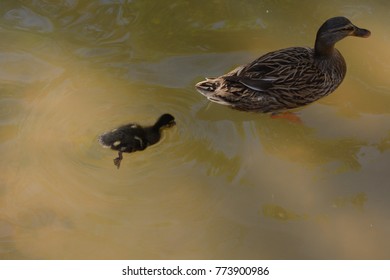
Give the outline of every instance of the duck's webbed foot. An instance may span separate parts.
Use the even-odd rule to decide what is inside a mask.
[[[113,160],[114,161],[114,165],[118,167],[116,168],[119,169],[122,158],[123,160],[122,152],[118,152],[118,157]]]
[[[300,119],[298,115],[290,112],[276,112],[271,114],[271,118],[276,119],[285,119],[293,123],[302,124],[302,120]]]

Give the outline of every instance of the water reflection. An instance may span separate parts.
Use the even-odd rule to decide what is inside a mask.
[[[280,206],[272,204],[266,204],[268,205],[263,205],[263,211],[262,211],[264,216],[284,221],[301,219],[302,217],[299,215],[291,211],[289,211]]]
[[[56,1],[3,1],[0,13],[0,153],[0,259],[129,259],[138,259],[331,258],[388,258],[388,190],[390,94],[387,22],[388,1],[323,1],[314,6],[310,2],[250,1]],[[270,50],[295,45],[311,45],[316,31],[325,18],[342,14],[373,31],[373,36],[361,45],[349,39],[338,46],[346,58],[348,69],[346,80],[334,94],[319,102],[294,112],[303,122],[298,124],[263,115],[241,112],[207,102],[192,86],[203,77],[219,75]],[[159,115],[167,112],[175,116],[177,124],[158,144],[145,151],[128,155],[119,172],[112,164],[112,151],[101,148],[97,142],[98,134],[119,124],[134,121],[152,124]]]
[[[304,215],[296,213],[294,211],[286,209],[276,204],[262,204],[262,214],[266,217],[278,220],[285,221],[291,221],[306,220],[313,219],[320,222],[324,220],[324,217],[329,223],[329,216],[320,216],[318,214],[304,214]],[[358,193],[351,196],[342,196],[335,198],[332,204],[332,208],[343,209],[347,208],[351,206],[356,210],[363,211],[365,205],[367,201],[367,197],[365,193]],[[317,219],[321,217],[321,221]]]
[[[250,154],[250,150],[257,150],[262,147],[267,152],[284,158],[292,162],[297,162],[311,166],[322,166],[326,167],[326,164],[333,162],[340,162],[339,168],[341,168],[345,171],[348,169],[359,169],[360,165],[358,161],[358,153],[364,144],[364,141],[349,138],[343,139],[339,138],[335,139],[319,136],[316,130],[302,122],[298,124],[284,119],[273,119],[266,115],[262,116],[255,114],[239,113],[234,115],[234,118],[237,122],[236,129],[241,132],[237,135],[243,135],[243,137],[236,140],[235,146],[243,146]],[[229,109],[220,109],[218,105],[212,105],[213,108],[198,112],[198,115],[201,120],[203,114],[207,119],[207,111],[212,110],[215,112],[221,110],[221,114],[214,115],[213,121],[222,122],[230,118],[227,114]],[[256,139],[251,143],[241,144],[246,140],[254,137]],[[226,134],[233,135],[238,134],[231,132]],[[296,113],[299,118],[300,114]],[[258,146],[261,142],[261,147]],[[223,119],[218,120],[219,117]]]

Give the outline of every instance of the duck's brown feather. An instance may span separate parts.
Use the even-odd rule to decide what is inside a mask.
[[[267,112],[271,112],[289,109],[299,107],[310,103],[329,94],[339,86],[344,78],[346,71],[346,65],[344,60],[340,53],[335,49],[331,57],[324,59],[315,56],[314,49],[302,47],[293,47],[268,53],[245,66],[241,66],[226,74],[220,77],[212,79],[208,79],[196,85],[197,89],[204,95],[212,101],[226,105],[229,105],[237,109],[248,111]]]

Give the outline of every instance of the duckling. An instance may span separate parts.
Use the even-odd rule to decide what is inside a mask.
[[[122,153],[131,153],[137,151],[141,151],[147,148],[147,147],[156,143],[160,140],[161,134],[161,130],[172,126],[176,124],[172,115],[168,114],[162,114],[159,118],[154,125],[150,126],[142,127],[141,125],[134,123],[127,124],[119,127],[103,134],[99,138],[99,143],[105,147],[108,147],[114,150],[118,151],[118,157],[114,159],[114,165],[119,169],[121,162],[123,158]]]
[[[277,112],[302,106],[309,104],[333,92],[342,82],[346,73],[346,63],[340,52],[334,47],[337,42],[348,36],[353,36],[365,38],[370,36],[370,31],[359,28],[351,23],[346,17],[335,17],[327,20],[319,29],[317,33],[314,48],[304,47],[292,47],[271,52],[264,55],[249,64],[241,66],[222,76],[215,78],[209,78],[196,84],[196,89],[211,101],[240,110],[266,113],[271,112]]]

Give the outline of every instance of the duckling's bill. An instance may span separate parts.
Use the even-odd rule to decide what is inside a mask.
[[[175,120],[173,120],[169,122],[166,126],[168,128],[176,125],[176,124]]]

